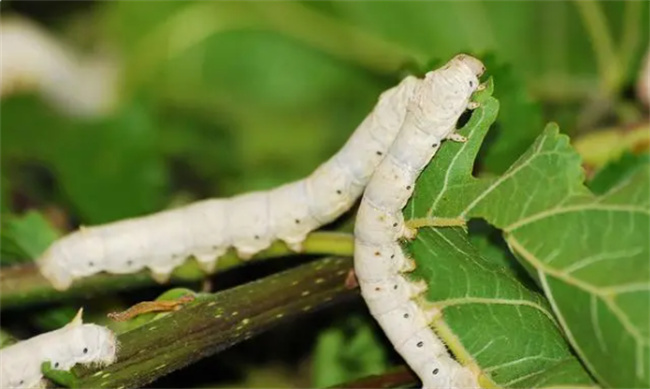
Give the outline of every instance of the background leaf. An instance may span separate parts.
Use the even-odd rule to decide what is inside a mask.
[[[376,335],[372,326],[357,316],[353,316],[340,325],[323,331],[319,336],[314,355],[314,369],[312,385],[317,388],[328,387],[368,375],[383,373],[388,367],[387,355],[382,343]]]
[[[45,251],[54,240],[58,238],[60,234],[53,228],[41,214],[35,211],[31,211],[19,217],[13,217],[3,218],[2,223],[1,239],[2,253],[2,266],[20,262],[31,261],[36,258]]]
[[[593,386],[591,379],[571,352],[553,315],[551,307],[540,293],[518,280],[510,269],[493,260],[487,260],[472,246],[463,230],[459,228],[426,228],[419,230],[417,239],[407,246],[417,265],[412,278],[425,280],[429,286],[424,306],[441,310],[442,314],[432,322],[433,328],[446,342],[457,357],[465,364],[476,364],[482,373],[481,381],[488,386],[520,387],[571,386]],[[417,181],[415,192],[404,212],[409,221],[431,216],[428,212],[433,203],[435,216],[447,217],[450,212],[465,196],[456,188],[471,170],[473,159],[482,139],[497,115],[498,103],[491,95],[493,86],[491,79],[485,91],[476,93],[475,98],[482,106],[473,113],[470,120],[460,132],[470,136],[469,142],[462,144],[446,143]]]
[[[596,194],[603,194],[608,190],[612,188],[617,184],[629,178],[629,176],[635,173],[640,169],[647,168],[647,164],[650,163],[650,154],[637,154],[625,153],[618,159],[608,164],[598,171],[588,183],[589,189]]]
[[[541,107],[538,103],[533,101],[529,94],[523,87],[523,83],[519,71],[512,66],[498,63],[494,56],[489,56],[483,61],[490,74],[496,79],[498,79],[499,87],[493,94],[499,102],[501,109],[490,134],[491,139],[486,140],[487,145],[483,162],[485,171],[496,174],[503,173],[534,141],[538,134],[538,129],[543,125]]]

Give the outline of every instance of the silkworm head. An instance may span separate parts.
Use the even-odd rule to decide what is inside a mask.
[[[459,54],[454,57],[451,61],[457,62],[462,64],[471,70],[474,75],[479,79],[485,71],[485,67],[481,61],[476,58],[466,54]]]
[[[441,68],[427,73],[423,82],[417,90],[413,100],[409,106],[414,115],[418,126],[436,135],[438,139],[444,139],[455,130],[456,123],[461,114],[467,109],[471,96],[480,84],[477,74],[483,73],[483,66],[480,61],[467,55],[462,54],[455,57]]]

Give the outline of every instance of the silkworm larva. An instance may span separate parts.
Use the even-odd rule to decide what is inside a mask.
[[[219,256],[223,255],[229,247],[234,247],[240,256],[245,259],[266,248],[275,240],[283,240],[292,250],[299,251],[308,233],[333,220],[349,209],[360,195],[370,177],[396,136],[406,113],[406,103],[420,81],[413,77],[407,77],[397,86],[383,93],[376,107],[364,120],[341,150],[306,178],[268,191],[255,192],[224,199],[211,199],[144,217],[124,220],[100,226],[83,228],[56,241],[37,261],[41,273],[59,290],[67,289],[74,280],[104,271],[111,273],[130,273],[149,268],[157,281],[165,281],[173,270],[191,256],[195,257],[204,270],[212,272]]]
[[[399,134],[380,163],[367,186],[358,212],[355,228],[355,271],[362,294],[374,316],[395,348],[421,379],[424,388],[478,388],[477,380],[472,372],[451,358],[443,343],[429,326],[430,315],[417,304],[414,298],[422,293],[426,288],[410,281],[403,274],[409,270],[409,263],[398,241],[403,238],[412,238],[413,232],[405,226],[402,211],[414,189],[416,178],[433,157],[444,139],[463,141],[464,138],[454,133],[457,120],[467,108],[475,108],[475,104],[470,102],[470,98],[479,85],[478,77],[483,73],[484,68],[480,60],[462,54],[455,57],[443,67],[426,74],[424,81],[418,85],[407,107],[407,114]]]
[[[41,371],[41,363],[50,361],[52,367],[59,370],[68,370],[76,364],[95,364],[106,365],[111,363],[115,360],[117,349],[117,341],[115,335],[105,327],[94,324],[83,324],[81,318],[82,310],[80,310],[76,317],[67,325],[59,329],[45,333],[15,344],[0,350],[0,388],[40,388],[45,386]]]

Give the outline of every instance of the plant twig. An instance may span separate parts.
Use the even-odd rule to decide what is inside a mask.
[[[118,336],[120,344],[117,361],[108,367],[91,369],[84,367],[77,367],[72,370],[78,376],[74,387],[110,387],[123,389],[141,387],[161,377],[203,358],[207,357],[254,336],[273,327],[292,320],[299,316],[356,295],[357,291],[346,288],[344,284],[345,278],[352,267],[352,260],[348,258],[324,258],[262,279],[215,294],[201,295],[182,309]]]
[[[126,275],[100,274],[77,281],[67,290],[62,292],[54,289],[46,278],[42,276],[34,264],[30,264],[0,269],[0,305],[2,309],[33,304],[62,300],[81,296],[86,297],[134,288],[155,283],[147,271]],[[316,232],[307,237],[303,245],[303,253],[329,255],[352,256],[353,252],[353,237],[349,234],[333,232]],[[207,276],[201,271],[195,261],[189,260],[173,272],[170,282],[175,283],[201,280]],[[276,242],[268,249],[258,254],[254,259],[277,257],[295,254],[280,242]],[[232,250],[219,259],[217,271],[234,267],[245,262],[238,258]]]
[[[633,70],[631,67],[634,56],[639,47],[639,43],[641,42],[641,29],[643,14],[643,3],[640,1],[629,1],[624,4],[623,28],[620,47],[620,53],[622,71],[627,72]]]

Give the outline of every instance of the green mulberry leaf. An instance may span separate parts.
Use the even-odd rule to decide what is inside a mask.
[[[597,352],[598,342],[593,330],[592,299],[598,300],[601,286],[594,275],[588,276],[578,285],[591,284],[586,302],[578,294],[586,290],[557,276],[563,268],[605,252],[617,252],[638,247],[641,234],[648,236],[647,209],[644,224],[642,211],[635,220],[638,231],[626,230],[628,237],[612,239],[613,223],[620,223],[621,228],[629,227],[632,215],[628,211],[622,212],[629,220],[618,220],[611,211],[595,215],[580,213],[601,207],[601,201],[584,186],[580,159],[564,135],[559,135],[557,125],[549,125],[530,148],[501,177],[473,178],[474,162],[489,127],[495,121],[499,105],[492,95],[492,81],[485,90],[476,94],[475,98],[481,105],[460,132],[469,138],[465,144],[447,142],[417,181],[415,193],[404,212],[409,224],[420,227],[417,238],[406,246],[418,265],[412,277],[426,280],[429,286],[425,304],[442,311],[432,324],[461,362],[481,370],[481,385],[505,387],[592,387],[596,385],[571,350],[572,345],[591,373],[604,385],[621,386],[640,386],[642,381],[634,380],[635,359],[639,349],[629,348],[620,341],[622,337],[634,339],[646,319],[636,315],[632,333],[612,325],[616,316],[602,306],[599,313],[610,317],[600,319],[603,336],[620,361],[612,363],[612,356]],[[550,298],[550,302],[506,267],[487,259],[472,245],[463,229],[456,227],[435,228],[446,219],[466,219],[482,218],[504,232],[505,240],[526,269]],[[609,277],[612,285],[647,285],[649,272],[623,275],[616,281],[611,267],[594,272]],[[640,259],[648,256],[647,250],[636,249],[632,258],[622,258],[642,270]],[[620,303],[618,307],[623,311],[634,312]],[[619,192],[621,202],[630,197]]]

